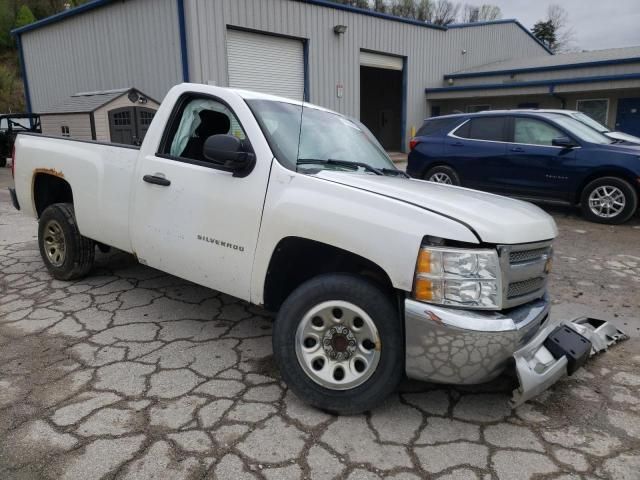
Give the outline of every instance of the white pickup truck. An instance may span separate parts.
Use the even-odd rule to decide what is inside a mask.
[[[96,245],[131,252],[141,263],[278,312],[273,331],[273,350],[283,378],[297,395],[319,408],[340,413],[367,411],[393,391],[403,377],[443,383],[471,384],[489,381],[514,362],[521,386],[513,392],[516,404],[526,400],[582,364],[591,344],[575,333],[558,337],[560,322],[550,320],[546,289],[557,228],[551,217],[533,205],[495,195],[407,178],[392,162],[367,129],[357,121],[319,107],[259,93],[186,83],[173,88],[162,103],[140,148],[25,134],[18,135],[14,155],[15,191],[11,192],[15,206],[39,221],[38,239],[43,261],[55,279],[72,280],[91,271]],[[556,345],[552,350],[548,341],[554,335]]]

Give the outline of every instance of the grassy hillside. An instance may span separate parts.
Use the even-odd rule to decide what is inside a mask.
[[[7,50],[0,53],[0,113],[19,112],[24,112],[26,109],[22,79],[20,77],[20,70],[16,50]]]

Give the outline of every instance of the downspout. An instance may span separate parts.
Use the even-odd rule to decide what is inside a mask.
[[[552,84],[549,87],[549,94],[554,98],[558,99],[561,103],[561,107],[563,110],[566,109],[567,102],[565,97],[559,95],[559,94],[555,93],[555,86],[556,85]]]

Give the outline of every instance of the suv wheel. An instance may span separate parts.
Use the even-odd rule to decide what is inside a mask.
[[[622,179],[615,177],[603,177],[590,182],[583,191],[581,197],[581,206],[583,214],[587,219],[595,222],[609,224],[620,224],[625,222],[635,213],[638,202],[637,193],[629,183]]]
[[[41,256],[49,272],[58,280],[71,280],[84,277],[92,267],[95,255],[95,245],[93,240],[83,237],[80,233],[75,220],[73,205],[69,203],[57,203],[46,208],[39,219],[38,240]]]
[[[327,274],[311,279],[296,289],[284,303],[276,319],[273,334],[273,349],[282,377],[296,395],[311,405],[330,412],[345,414],[353,414],[369,410],[381,402],[396,389],[404,373],[404,353],[402,331],[397,312],[389,298],[374,283],[362,278],[346,274]]]
[[[461,183],[459,177],[455,171],[451,168],[447,166],[438,166],[433,168],[432,168],[425,174],[424,179],[433,182],[459,186]]]

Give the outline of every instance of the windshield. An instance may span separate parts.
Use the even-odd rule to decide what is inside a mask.
[[[571,114],[572,117],[590,127],[596,130],[601,133],[609,132],[609,129],[592,118],[585,114],[581,112],[576,112]]]
[[[343,170],[347,167],[343,164],[331,163],[322,163],[332,160],[364,164],[375,169],[396,169],[387,154],[368,129],[358,121],[333,113],[306,106],[303,112],[300,105],[270,100],[246,100],[256,117],[276,157],[283,165],[292,170],[298,170],[298,159],[302,160],[299,168],[327,168]],[[302,118],[302,129],[299,128]]]
[[[557,114],[552,117],[554,121],[579,139],[590,143],[601,144],[609,144],[613,143],[611,139],[599,132],[579,121],[571,117],[559,114]]]

